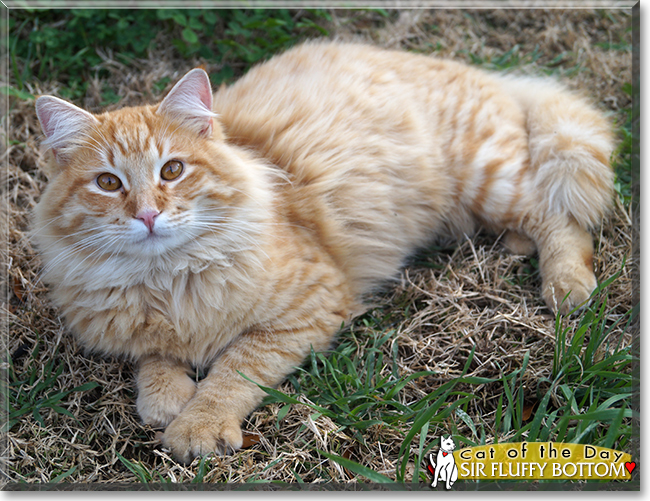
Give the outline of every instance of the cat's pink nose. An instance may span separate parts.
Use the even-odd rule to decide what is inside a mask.
[[[148,228],[150,233],[152,233],[155,222],[155,218],[161,213],[155,210],[145,210],[136,215],[136,219],[140,219]]]

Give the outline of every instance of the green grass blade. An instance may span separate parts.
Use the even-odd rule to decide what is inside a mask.
[[[618,415],[611,422],[608,430],[604,440],[602,446],[606,448],[613,448],[615,442],[620,436],[620,431],[621,425],[625,416],[625,407],[620,409],[620,410]]]
[[[414,464],[413,482],[419,478],[419,472],[420,466],[422,462],[422,456],[426,441],[429,427],[429,422],[426,422],[422,428],[420,433],[418,451],[417,458]]]
[[[470,416],[466,412],[459,408],[455,410],[456,417],[457,416],[469,427],[472,432],[473,438],[477,439],[478,437],[477,431],[475,426]]]
[[[390,484],[396,483],[391,479],[375,471],[346,458],[333,454],[328,453],[319,449],[316,449],[319,454],[331,460],[336,462],[350,471],[362,476],[375,483]]]
[[[207,470],[206,464],[207,456],[202,456],[200,462],[198,466],[198,470],[195,476],[191,481],[190,483],[202,483]]]
[[[58,483],[62,480],[69,476],[76,471],[77,467],[76,465],[75,465],[65,472],[57,476],[53,479],[50,480],[50,483]]]
[[[126,468],[130,470],[138,479],[142,483],[148,483],[147,474],[146,470],[140,464],[130,461],[123,457],[120,453],[116,451],[116,454],[118,458]]]
[[[533,442],[537,440],[542,422],[543,418],[546,417],[546,410],[551,397],[553,388],[546,392],[540,403],[533,419],[531,423],[529,434],[526,440]]]

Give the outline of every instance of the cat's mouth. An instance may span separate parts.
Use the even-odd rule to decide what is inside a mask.
[[[159,255],[176,250],[186,245],[192,241],[192,237],[184,232],[175,231],[170,228],[157,229],[155,227],[152,231],[145,234],[134,235],[130,245],[127,246],[131,252],[140,255]]]
[[[161,232],[152,231],[137,240],[136,243],[144,243],[156,241],[159,241],[163,239],[168,237],[160,233]]]
[[[134,247],[140,252],[152,253],[157,254],[169,250],[173,245],[173,240],[170,235],[154,231],[138,238],[133,243]]]

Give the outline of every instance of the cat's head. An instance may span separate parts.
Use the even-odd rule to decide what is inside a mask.
[[[186,74],[158,105],[130,108],[94,115],[56,97],[42,96],[36,100],[37,114],[45,136],[43,146],[50,152],[49,183],[35,211],[34,240],[44,259],[46,270],[52,274],[72,262],[82,268],[116,265],[110,261],[122,256],[132,268],[145,262],[159,266],[179,266],[178,262],[209,247],[225,255],[251,246],[257,231],[252,228],[263,217],[268,196],[263,168],[243,152],[227,145],[212,109],[212,92],[208,76],[203,70],[195,69]]]
[[[451,434],[446,437],[443,434],[440,438],[440,445],[441,449],[448,451],[453,451],[456,447],[456,445],[453,439]]]

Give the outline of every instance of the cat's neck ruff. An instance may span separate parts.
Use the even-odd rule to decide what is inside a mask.
[[[80,287],[88,291],[100,290],[109,287],[127,288],[143,284],[159,290],[171,290],[174,280],[178,277],[184,275],[200,274],[209,269],[215,274],[220,274],[226,277],[234,267],[240,269],[251,275],[263,271],[265,255],[261,249],[239,249],[236,253],[222,250],[197,240],[185,248],[182,253],[172,252],[168,254],[136,256],[132,254],[109,255],[99,259],[90,267],[83,266],[83,262],[87,257],[77,256],[47,271],[43,278],[46,283],[56,283],[66,286]]]

